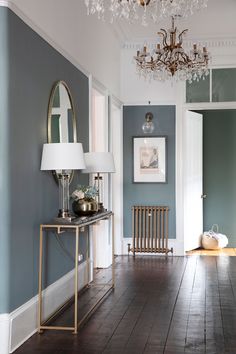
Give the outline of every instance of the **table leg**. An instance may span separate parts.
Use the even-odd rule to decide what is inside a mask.
[[[43,248],[43,229],[41,225],[40,226],[40,232],[39,251],[39,269],[38,288],[38,333],[42,333],[41,327],[42,321],[42,266]]]
[[[74,332],[72,333],[77,334],[78,332],[78,261],[79,243],[79,229],[80,228],[76,227],[76,235],[75,254],[75,295],[74,315]]]
[[[111,217],[112,225],[112,286],[114,289],[115,285],[115,263],[114,246],[114,215],[113,213]]]
[[[87,286],[89,286],[90,280],[90,271],[89,256],[89,250],[90,244],[89,240],[90,234],[90,230],[88,226],[87,234],[86,249],[86,257],[87,273]]]

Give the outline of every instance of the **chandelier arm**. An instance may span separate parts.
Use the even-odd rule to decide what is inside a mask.
[[[188,29],[183,30],[181,33],[180,33],[178,37],[179,39],[179,44],[182,45],[183,41],[183,36],[187,31],[188,33]]]
[[[186,53],[181,53],[181,58],[186,62],[192,62],[192,61]]]
[[[164,53],[163,54],[163,58],[166,62],[168,60],[169,63],[170,61],[168,59],[170,51],[170,47],[167,47]]]
[[[166,62],[164,60],[160,59],[159,59],[157,63],[159,65],[158,63],[160,63],[166,66]]]
[[[161,29],[162,32],[160,32],[156,33],[160,36],[162,36],[163,46],[168,46],[167,41],[167,31],[165,29]]]

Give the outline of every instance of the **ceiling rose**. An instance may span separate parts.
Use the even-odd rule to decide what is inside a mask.
[[[149,21],[155,22],[164,17],[174,16],[179,15],[177,16],[185,17],[192,14],[196,10],[198,10],[207,6],[207,0],[84,0],[88,10],[88,14],[97,14],[98,18],[103,19],[108,19],[112,22],[117,19],[124,19],[131,23],[139,21],[144,25],[147,25]]]

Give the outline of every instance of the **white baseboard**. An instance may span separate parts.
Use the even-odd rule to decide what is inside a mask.
[[[0,353],[3,354],[9,354],[9,342],[10,324],[10,315],[8,314],[0,314]]]
[[[0,354],[7,354],[12,353],[30,337],[37,331],[38,298],[38,294],[10,314],[0,314]],[[73,296],[74,292],[74,269],[52,284],[43,291],[43,318],[47,318],[61,305]],[[79,290],[87,284],[87,271],[86,262],[79,265],[78,288]],[[92,263],[90,260],[90,270]]]
[[[176,256],[184,256],[184,254],[183,243],[179,241],[176,239],[169,239],[168,242],[168,247],[169,249],[173,248],[173,255]],[[122,244],[123,254],[123,255],[127,255],[128,253],[128,245],[129,243],[132,247],[132,238],[123,238]],[[139,253],[137,254],[144,255],[151,255],[154,253]],[[168,254],[171,255],[171,253]]]

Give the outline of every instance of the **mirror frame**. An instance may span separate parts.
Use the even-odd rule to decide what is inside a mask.
[[[52,88],[50,94],[47,113],[47,141],[48,143],[52,143],[52,131],[51,126],[52,116],[52,112],[54,97],[57,87],[62,84],[65,88],[68,95],[71,106],[72,114],[73,137],[73,143],[77,143],[77,131],[76,118],[75,109],[70,89],[69,88],[65,81],[61,80],[59,80],[54,83]],[[52,171],[53,176],[56,182],[58,183],[58,178],[57,173],[56,171]],[[73,170],[70,176],[69,183],[71,183],[74,175],[74,171]]]

